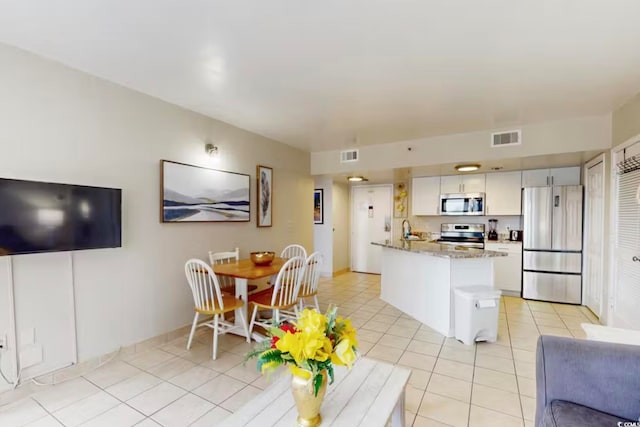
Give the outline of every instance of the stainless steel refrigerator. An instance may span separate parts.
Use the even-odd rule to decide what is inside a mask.
[[[582,246],[583,224],[583,186],[561,186],[524,188],[523,196],[523,298],[566,303],[580,304],[582,297]]]

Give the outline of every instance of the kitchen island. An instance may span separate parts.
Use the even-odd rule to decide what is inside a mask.
[[[392,242],[372,242],[373,245],[383,246],[382,255],[381,299],[447,337],[454,337],[454,288],[463,286],[483,285],[493,287],[493,257],[507,256],[506,253],[434,243],[401,240]]]

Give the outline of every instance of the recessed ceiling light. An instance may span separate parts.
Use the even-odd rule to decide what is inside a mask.
[[[368,181],[368,179],[367,179],[362,176],[349,176],[348,179],[348,181],[353,182],[359,182]]]
[[[455,169],[460,172],[466,172],[475,171],[479,169],[481,165],[477,164],[462,164],[464,165],[459,165],[455,166]]]

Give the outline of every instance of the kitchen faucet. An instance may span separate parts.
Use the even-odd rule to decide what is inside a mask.
[[[408,220],[409,219],[404,219],[402,223],[403,235],[403,236],[406,240],[411,234],[411,226]]]

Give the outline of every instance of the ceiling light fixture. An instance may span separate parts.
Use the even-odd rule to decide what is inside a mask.
[[[362,176],[350,176],[346,179],[351,182],[360,182],[367,181],[369,180]]]
[[[208,142],[205,146],[205,151],[206,151],[208,155],[212,157],[217,155],[219,151],[218,147],[213,144],[209,143]]]
[[[479,169],[481,165],[477,164],[462,164],[464,165],[459,165],[455,166],[455,169],[460,172],[468,172],[475,171]]]

